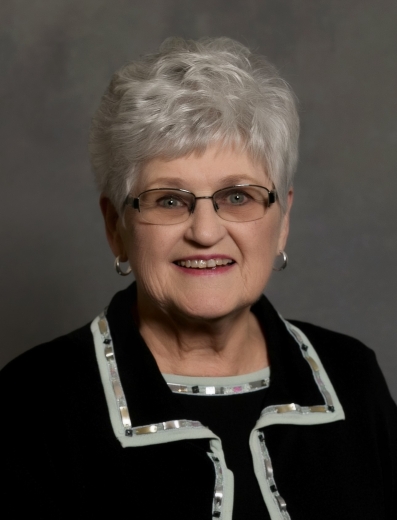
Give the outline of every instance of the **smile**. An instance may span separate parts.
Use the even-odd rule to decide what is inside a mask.
[[[200,259],[186,260],[182,260],[175,262],[178,266],[187,268],[196,269],[213,269],[219,266],[225,266],[234,263],[233,259],[221,258],[217,258],[215,259],[204,260]]]

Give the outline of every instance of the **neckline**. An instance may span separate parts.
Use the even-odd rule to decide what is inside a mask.
[[[237,395],[256,391],[268,388],[270,381],[270,366],[258,371],[241,375],[221,377],[198,377],[170,374],[162,374],[162,375],[172,393],[187,395],[214,396],[227,395]]]
[[[106,316],[113,341],[114,353],[118,368],[119,376],[131,414],[132,425],[156,424],[174,418],[184,417],[185,410],[168,386],[152,354],[143,339],[136,324],[131,316],[131,309],[137,298],[137,287],[135,281],[130,287],[115,294],[108,307]],[[263,329],[268,350],[271,369],[271,384],[266,391],[264,406],[280,403],[298,402],[307,407],[319,399],[323,399],[314,379],[312,369],[302,358],[301,350],[279,315],[264,295],[252,306],[252,311],[257,317]]]

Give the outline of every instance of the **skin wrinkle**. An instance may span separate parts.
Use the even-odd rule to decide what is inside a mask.
[[[261,369],[268,365],[265,342],[256,319],[250,311],[250,307],[260,296],[270,276],[275,257],[284,246],[287,237],[289,211],[284,216],[278,203],[272,205],[262,219],[245,223],[224,221],[214,211],[211,200],[199,200],[194,213],[183,223],[167,226],[149,224],[142,221],[137,210],[126,208],[125,227],[107,198],[102,196],[101,205],[105,218],[109,242],[115,255],[122,254],[127,256],[136,278],[138,290],[138,310],[140,318],[140,331],[163,372],[185,375],[235,375]],[[172,177],[184,181],[184,187],[199,196],[213,193],[219,187],[226,186],[222,181],[231,175],[238,176],[243,171],[259,184],[271,188],[271,183],[264,172],[252,163],[247,154],[214,146],[204,153],[172,160],[154,159],[145,166],[138,180],[136,194],[154,185],[159,177]],[[190,276],[174,265],[175,260],[201,254],[210,255],[223,254],[236,262],[229,271],[213,276]],[[292,203],[292,191],[288,199]]]

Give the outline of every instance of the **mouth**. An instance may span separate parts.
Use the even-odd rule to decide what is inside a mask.
[[[213,258],[208,260],[198,259],[179,260],[174,263],[179,266],[190,269],[209,269],[214,270],[220,267],[224,267],[235,263],[233,259],[227,258]]]

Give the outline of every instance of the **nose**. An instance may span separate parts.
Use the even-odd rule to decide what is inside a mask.
[[[189,226],[186,231],[186,238],[195,242],[205,247],[209,247],[217,243],[224,237],[227,232],[223,220],[217,215],[211,198],[203,197],[201,201],[196,199],[196,203],[194,211],[190,216],[187,222],[188,222]]]

